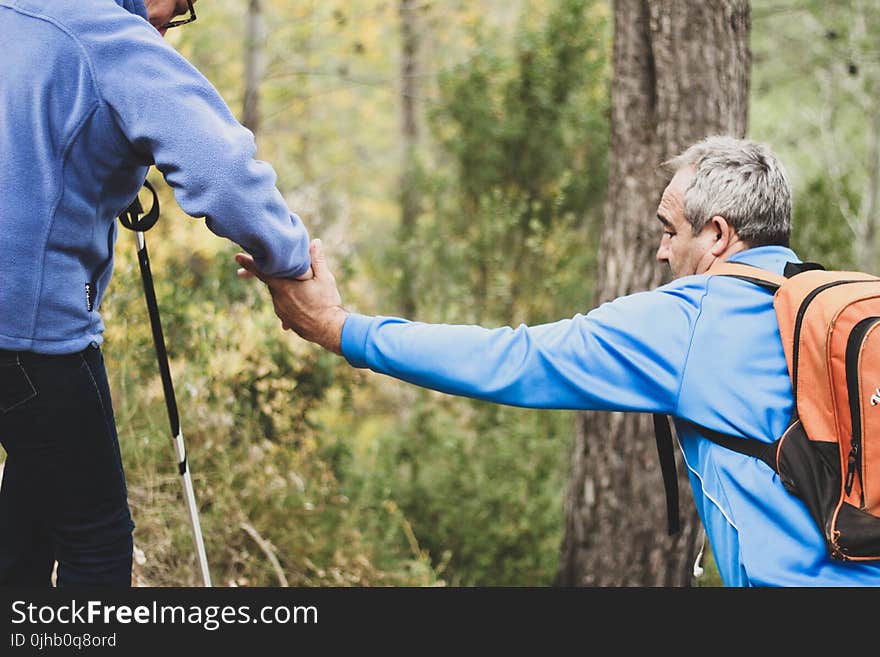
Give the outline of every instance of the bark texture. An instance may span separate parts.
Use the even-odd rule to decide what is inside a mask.
[[[660,285],[668,274],[654,259],[660,235],[655,209],[670,177],[659,164],[705,136],[722,133],[743,136],[747,128],[750,10],[748,0],[617,0],[614,4],[611,152],[596,298],[597,303]],[[583,413],[577,418],[570,485],[566,501],[566,527],[557,584],[563,586],[686,586],[692,583],[692,567],[702,535],[685,470],[677,454],[682,528],[676,537],[667,537],[665,500],[650,415],[611,413]]]

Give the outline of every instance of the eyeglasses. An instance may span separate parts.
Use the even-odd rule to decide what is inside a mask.
[[[187,0],[189,14],[186,18],[172,21],[164,25],[162,29],[167,29],[180,26],[185,24],[190,23],[195,21],[197,17],[193,5],[192,0]]]

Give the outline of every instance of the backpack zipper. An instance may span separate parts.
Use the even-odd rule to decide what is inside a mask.
[[[847,388],[852,422],[851,450],[848,456],[845,489],[848,496],[851,492],[855,476],[859,476],[861,486],[860,497],[860,508],[864,508],[865,493],[862,472],[862,457],[861,450],[862,436],[860,396],[858,373],[858,359],[862,345],[869,331],[880,322],[880,317],[867,317],[858,322],[852,330],[848,338],[845,356]]]

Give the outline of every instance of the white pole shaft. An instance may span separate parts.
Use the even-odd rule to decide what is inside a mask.
[[[212,586],[200,524],[190,472],[186,460],[186,455],[181,431],[175,438],[175,444],[179,464],[183,464],[182,480],[187,507],[190,517],[196,551],[204,586],[208,588]]]

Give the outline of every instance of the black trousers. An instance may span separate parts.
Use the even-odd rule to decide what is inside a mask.
[[[102,353],[96,343],[79,353],[57,356],[0,350],[0,441],[7,454],[0,490],[0,586],[50,586],[52,569],[57,560],[56,585],[61,586],[103,586],[126,587],[131,585],[133,530],[110,393]]]

